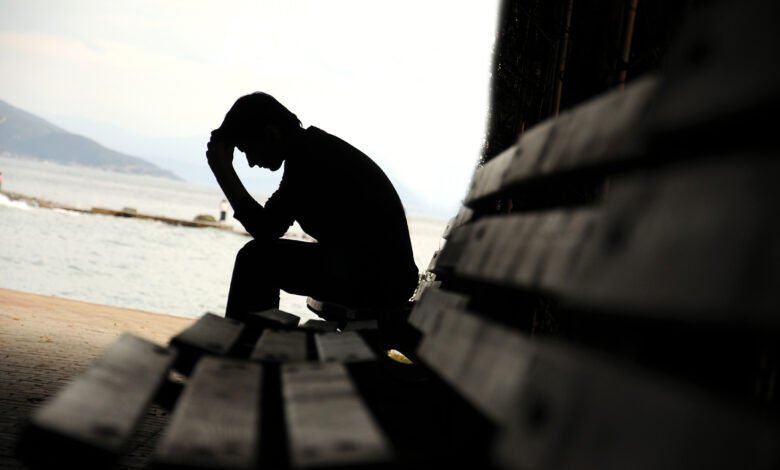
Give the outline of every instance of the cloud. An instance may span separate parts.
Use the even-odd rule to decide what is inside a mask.
[[[432,1],[401,0],[381,3],[352,0],[277,2],[238,1],[24,2],[5,5],[13,15],[0,20],[0,87],[4,98],[37,114],[80,117],[117,126],[144,137],[180,137],[206,134],[220,121],[236,97],[259,89],[274,94],[306,123],[317,125],[347,140],[368,153],[430,201],[460,199],[479,153],[485,127],[489,74],[497,1]],[[45,15],[45,10],[56,11],[57,15]]]
[[[44,96],[54,96],[54,105],[61,109],[52,109],[48,111],[57,114],[66,109],[77,110],[82,116],[116,122],[130,130],[147,135],[191,135],[194,129],[202,129],[204,121],[215,112],[224,113],[225,100],[215,99],[207,100],[215,94],[203,92],[213,88],[227,89],[234,93],[239,89],[246,89],[242,76],[197,62],[122,43],[96,38],[91,47],[76,38],[39,33],[0,32],[0,58],[5,72],[0,82],[6,90],[26,88]]]
[[[55,60],[72,62],[80,64],[94,63],[99,58],[99,52],[92,47],[88,47],[84,42],[76,39],[39,33],[0,31],[0,57],[7,66],[9,61],[21,56],[34,56],[46,61]]]

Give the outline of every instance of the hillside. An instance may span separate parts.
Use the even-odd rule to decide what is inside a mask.
[[[176,175],[145,160],[109,149],[86,137],[74,134],[56,126],[43,119],[0,100],[0,153],[8,153],[14,155],[68,164],[75,164],[126,173],[153,175],[175,179],[179,179]]]

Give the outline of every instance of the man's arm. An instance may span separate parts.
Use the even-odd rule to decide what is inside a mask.
[[[232,145],[221,142],[209,141],[206,154],[209,166],[224,194],[230,203],[232,207],[237,208],[241,206],[241,201],[247,198],[252,199],[250,195],[239,178],[233,166],[233,156],[234,148]]]
[[[270,198],[268,207],[276,208],[268,211],[251,196],[240,180],[232,164],[234,147],[219,141],[209,141],[207,153],[206,153],[209,165],[218,183],[234,210],[234,217],[240,221],[249,234],[256,238],[278,238],[282,236],[293,222],[279,191]]]

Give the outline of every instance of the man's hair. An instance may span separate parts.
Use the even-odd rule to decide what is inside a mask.
[[[280,131],[284,135],[301,126],[300,120],[291,112],[271,95],[261,92],[256,92],[241,97],[236,101],[227,113],[220,127],[212,132],[212,140],[224,141],[235,144],[259,135],[263,127],[270,124],[276,126]]]

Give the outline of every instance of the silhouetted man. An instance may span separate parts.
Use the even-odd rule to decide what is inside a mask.
[[[342,140],[315,127],[302,128],[299,119],[269,94],[255,93],[238,99],[227,113],[221,126],[212,132],[206,155],[213,173],[235,212],[234,216],[254,238],[237,255],[227,304],[226,317],[241,319],[249,312],[278,307],[280,290],[355,307],[390,307],[403,305],[413,293],[418,281],[418,271],[414,262],[406,218],[400,199],[386,175],[369,157]],[[251,197],[239,179],[232,165],[234,147],[244,153],[250,166],[258,166],[276,171],[284,164],[284,173],[279,187],[263,207]],[[311,243],[280,239],[295,220],[317,243]]]

